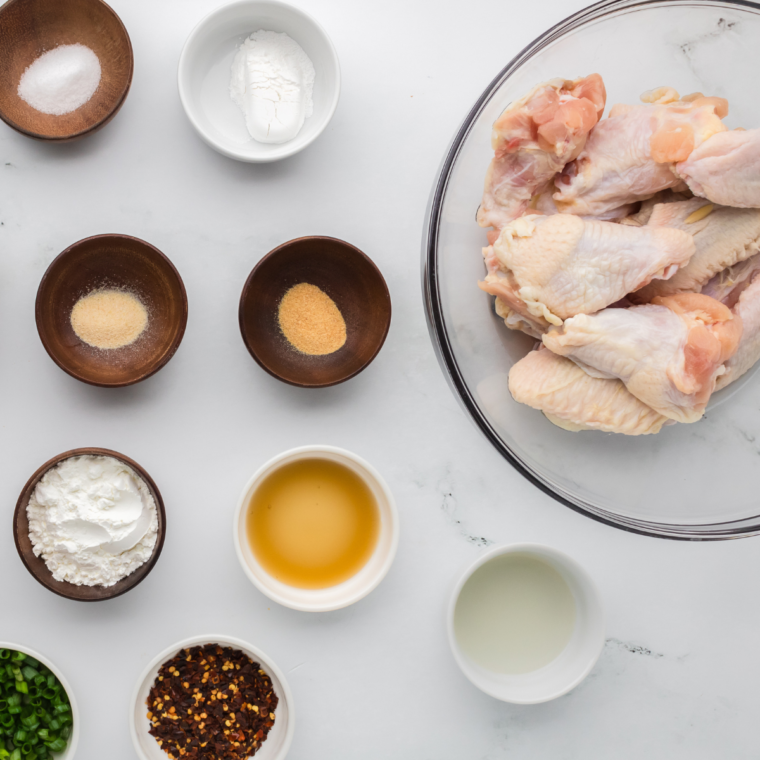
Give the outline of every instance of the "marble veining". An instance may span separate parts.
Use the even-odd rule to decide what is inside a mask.
[[[717,20],[716,28],[692,40],[685,42],[680,45],[681,50],[687,58],[691,59],[692,54],[697,46],[709,40],[713,40],[728,32],[736,30],[738,33],[740,25],[738,21],[730,21],[722,17]]]
[[[664,657],[665,655],[658,652],[654,652],[650,649],[642,645],[625,642],[615,638],[608,638],[605,642],[605,647],[616,647],[620,650],[628,652],[635,655],[639,655],[658,659]]]
[[[455,489],[451,466],[446,466],[446,475],[437,482],[437,489],[442,498],[440,508],[450,526],[456,530],[457,534],[474,546],[484,547],[491,546],[494,542],[486,537],[474,535],[467,529],[467,522],[460,519],[460,511],[458,501],[454,493]]]

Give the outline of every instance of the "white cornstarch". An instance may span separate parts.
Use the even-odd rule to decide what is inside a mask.
[[[97,55],[87,46],[80,44],[59,46],[41,55],[24,71],[18,86],[18,94],[20,98],[37,110],[45,114],[60,115],[70,113],[88,102],[97,89],[101,79],[101,66]]]
[[[146,484],[132,468],[112,457],[87,455],[67,459],[50,469],[37,484],[27,507],[29,533],[35,556],[41,556],[56,580],[90,586],[111,586],[133,572],[151,557],[157,539],[158,521],[155,501]]]
[[[294,138],[313,111],[312,95],[315,78],[314,66],[302,48],[285,33],[260,30],[250,35],[241,45],[233,60],[231,71],[230,96],[243,112],[249,133],[256,141],[264,143],[284,143]]]

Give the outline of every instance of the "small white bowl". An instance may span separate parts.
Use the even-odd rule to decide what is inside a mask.
[[[298,8],[276,0],[239,0],[216,9],[204,18],[190,34],[181,53],[178,72],[178,83],[181,102],[191,123],[203,140],[220,153],[234,159],[247,162],[271,162],[291,156],[308,146],[322,133],[334,114],[340,94],[340,69],[336,50],[323,28],[310,16]],[[313,112],[295,138],[283,144],[266,144],[257,142],[250,137],[241,111],[229,96],[230,71],[233,57],[241,43],[252,33],[261,29],[287,34],[301,46],[314,65],[316,75],[313,93]]]
[[[72,688],[58,668],[48,659],[29,647],[9,642],[0,641],[0,649],[7,649],[21,652],[37,660],[44,665],[55,675],[65,690],[70,703],[73,721],[72,732],[66,749],[63,753],[55,754],[55,760],[73,760],[77,747],[79,739],[81,717]]]
[[[381,475],[365,460],[344,449],[328,446],[306,446],[289,450],[275,457],[262,466],[247,483],[241,494],[234,515],[233,534],[236,553],[246,575],[259,590],[275,602],[294,609],[313,612],[331,611],[348,606],[360,600],[376,588],[386,575],[395,557],[399,538],[398,514],[393,496]],[[295,461],[309,458],[321,458],[337,462],[349,468],[362,478],[374,496],[380,513],[380,530],[377,545],[371,557],[357,574],[340,584],[322,589],[304,589],[287,585],[274,578],[264,570],[255,557],[247,540],[246,523],[248,505],[253,494],[263,479],[277,468]]]
[[[585,678],[597,662],[604,645],[605,628],[603,611],[598,590],[592,579],[580,565],[564,553],[544,545],[525,543],[496,547],[485,553],[467,568],[456,584],[449,603],[447,624],[449,641],[455,660],[467,678],[477,687],[487,694],[500,700],[516,704],[535,704],[552,700],[566,694]],[[461,649],[455,635],[454,616],[456,605],[462,588],[475,571],[491,560],[507,554],[520,554],[544,561],[557,571],[567,583],[574,597],[576,608],[575,628],[569,642],[559,656],[545,666],[532,672],[516,675],[494,673],[473,662]]]
[[[256,760],[284,760],[292,743],[295,727],[295,715],[293,697],[285,676],[276,664],[262,651],[239,639],[223,635],[205,635],[185,639],[164,650],[151,661],[138,679],[133,694],[129,714],[130,733],[135,751],[141,760],[167,760],[168,755],[162,750],[153,736],[149,734],[150,724],[147,718],[148,708],[146,702],[161,665],[186,648],[211,644],[225,645],[241,650],[260,664],[270,678],[279,701],[275,713],[275,722],[266,739],[255,754]]]

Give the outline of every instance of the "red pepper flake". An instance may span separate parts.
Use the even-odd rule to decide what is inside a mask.
[[[151,726],[149,732],[170,757],[185,760],[246,760],[258,750],[274,724],[278,698],[274,692],[271,680],[258,663],[239,650],[214,644],[183,650],[161,667],[147,699],[148,716]]]

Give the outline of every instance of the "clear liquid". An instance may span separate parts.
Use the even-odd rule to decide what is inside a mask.
[[[576,617],[575,603],[571,590],[562,576],[546,562],[523,554],[510,554],[495,558],[476,570],[463,587],[457,602],[454,615],[455,636],[463,652],[478,665],[494,673],[519,674],[531,672],[548,664],[561,654],[572,636]]]

